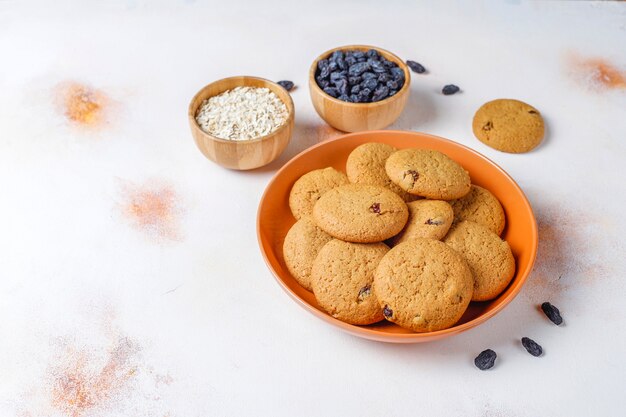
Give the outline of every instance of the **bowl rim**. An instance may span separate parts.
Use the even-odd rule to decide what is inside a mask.
[[[309,72],[309,87],[314,88],[327,99],[332,102],[350,107],[360,108],[367,107],[377,107],[388,104],[398,99],[410,88],[411,76],[408,66],[398,56],[387,50],[379,47],[368,45],[359,45],[347,45],[334,48],[327,51],[319,55],[312,63]],[[348,49],[367,50],[371,49],[388,54],[392,59],[403,71],[405,75],[405,82],[401,89],[395,95],[376,102],[364,103],[356,103],[348,102],[335,98],[324,92],[315,79],[315,73],[317,69],[317,64],[320,60],[325,58],[334,52],[340,50],[345,50]]]
[[[234,76],[223,78],[213,81],[200,88],[192,98],[188,106],[188,116],[191,126],[204,137],[217,142],[233,144],[243,144],[256,143],[270,138],[278,134],[292,124],[295,118],[295,107],[290,93],[276,82],[261,77],[244,75]],[[252,139],[240,140],[224,139],[210,134],[204,131],[199,125],[195,116],[200,105],[194,108],[193,104],[201,93],[208,88],[217,83],[236,79],[243,81],[247,79],[251,79],[263,82],[284,90],[287,95],[287,101],[281,99],[287,108],[288,112],[288,116],[284,123],[276,130],[266,135]],[[237,86],[249,86],[244,82]]]
[[[371,131],[348,133],[326,141],[319,143],[304,150],[293,157],[279,169],[267,184],[259,202],[257,210],[257,242],[265,262],[274,278],[282,289],[298,304],[310,313],[322,320],[339,328],[352,335],[375,341],[393,343],[404,343],[432,341],[447,336],[451,336],[476,327],[493,317],[504,309],[520,292],[532,271],[536,258],[538,247],[538,229],[536,219],[531,205],[522,189],[512,177],[497,164],[482,154],[460,143],[431,134],[414,131],[392,130],[374,130]],[[341,321],[314,307],[300,297],[279,278],[270,261],[262,243],[261,228],[261,209],[269,190],[279,176],[296,160],[309,151],[334,142],[357,136],[389,133],[416,134],[452,144],[457,146],[492,165],[499,173],[508,179],[521,195],[524,207],[531,215],[531,231],[534,243],[530,249],[529,262],[524,270],[519,272],[517,290],[504,297],[496,307],[467,322],[444,329],[431,332],[417,333],[388,333],[372,328],[354,325]]]

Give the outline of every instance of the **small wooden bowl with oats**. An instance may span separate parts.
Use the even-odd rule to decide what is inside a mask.
[[[294,124],[294,106],[290,94],[278,84],[262,78],[247,76],[236,76],[215,81],[203,87],[192,99],[188,111],[188,118],[192,134],[197,146],[204,156],[223,167],[236,170],[250,170],[269,164],[281,154],[290,141]],[[248,116],[251,109],[259,114],[255,120],[246,119],[246,108]],[[246,91],[237,87],[250,87],[252,91]],[[212,105],[208,106],[208,100],[214,98]],[[270,90],[257,90],[261,88]]]

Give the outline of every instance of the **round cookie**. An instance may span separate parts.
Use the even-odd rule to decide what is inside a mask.
[[[454,216],[452,208],[447,202],[439,200],[419,200],[407,203],[409,211],[409,218],[405,227],[399,234],[391,238],[389,243],[393,246],[408,240],[416,238],[426,238],[438,240],[442,239],[448,231],[452,223]]]
[[[409,193],[433,199],[446,200],[461,198],[469,192],[471,184],[469,175],[465,169],[446,155],[437,151],[425,149],[404,149],[391,154],[385,164],[386,173],[393,182]]]
[[[398,150],[394,147],[383,143],[372,142],[363,144],[354,149],[348,157],[346,164],[346,173],[348,178],[351,183],[378,185],[388,188],[403,198],[407,202],[416,200],[418,197],[410,194],[403,190],[397,185],[393,183],[386,173],[385,168],[385,163],[388,157]]]
[[[545,132],[544,120],[538,110],[524,102],[512,99],[497,99],[484,104],[479,108],[474,116],[472,126],[475,136],[483,143],[497,150],[510,153],[523,153],[532,150],[542,142]]]
[[[443,241],[458,252],[466,259],[474,278],[474,288],[472,301],[484,301],[496,298],[508,285],[515,273],[515,261],[508,243],[486,227],[476,223],[467,221],[463,221],[453,226]]]
[[[389,251],[380,262],[375,272],[373,288],[382,308],[386,319],[408,329],[418,332],[436,331],[450,327],[458,321],[466,310],[472,297],[473,280],[470,269],[462,256],[443,243],[432,239],[417,238],[400,244]]]
[[[459,222],[465,220],[472,221],[486,227],[499,236],[505,227],[505,215],[502,206],[496,197],[489,191],[479,186],[472,185],[469,193],[460,199],[450,201],[454,214],[454,221]]]
[[[314,262],[311,275],[313,292],[319,305],[331,316],[348,323],[359,325],[365,325],[377,322],[384,319],[381,308],[371,288],[376,267],[385,254],[390,250],[384,243],[373,243],[367,244],[345,242],[335,239],[327,243],[320,251]]]
[[[312,290],[311,283],[311,271],[314,260],[321,249],[325,244],[332,240],[332,237],[315,225],[309,215],[299,220],[291,227],[286,236],[283,246],[283,255],[288,269],[291,274],[299,284],[308,290]]]
[[[331,167],[314,170],[305,174],[294,183],[289,196],[289,206],[293,215],[297,220],[312,213],[313,207],[317,201],[325,192],[338,186],[350,183],[347,176]]]
[[[336,238],[346,241],[360,243],[380,242],[393,236],[400,232],[405,225],[408,217],[408,209],[401,197],[384,187],[359,184],[348,184],[333,189],[327,192],[318,200],[313,209],[313,218],[316,224],[327,233]]]

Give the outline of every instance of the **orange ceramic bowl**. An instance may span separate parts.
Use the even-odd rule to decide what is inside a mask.
[[[477,152],[455,142],[422,133],[402,131],[370,131],[345,135],[312,147],[296,156],[280,169],[268,185],[259,205],[257,223],[257,231],[260,248],[268,266],[281,286],[289,296],[304,308],[329,324],[356,336],[378,341],[401,343],[413,343],[430,341],[457,334],[481,324],[499,312],[518,294],[532,269],[537,250],[538,236],[536,223],[531,206],[521,189],[509,175],[495,164]],[[379,142],[388,144],[400,149],[407,148],[425,148],[441,151],[462,165],[470,174],[473,183],[490,190],[501,202],[508,222],[502,236],[510,245],[516,261],[516,273],[507,289],[496,299],[488,302],[472,302],[461,320],[451,328],[427,333],[414,333],[386,321],[366,326],[358,326],[345,323],[330,316],[317,305],[314,295],[299,285],[288,271],[281,253],[285,235],[295,221],[289,209],[288,200],[291,187],[298,178],[309,171],[330,166],[345,172],[345,163],[350,152],[358,146],[368,142]]]

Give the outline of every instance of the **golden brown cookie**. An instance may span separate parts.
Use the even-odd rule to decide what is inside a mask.
[[[408,216],[408,209],[401,197],[384,187],[359,184],[348,184],[333,189],[327,192],[318,200],[313,209],[313,218],[316,224],[327,233],[334,237],[345,241],[363,243],[380,242],[400,232],[406,223]]]
[[[463,221],[453,226],[443,241],[458,252],[466,259],[474,278],[474,289],[472,301],[484,301],[496,298],[508,285],[515,273],[515,261],[508,243],[486,227],[470,221]]]
[[[386,173],[385,168],[385,163],[388,157],[398,149],[387,144],[373,142],[363,144],[354,149],[350,154],[346,163],[346,173],[351,183],[377,185],[385,187],[398,194],[407,202],[417,200],[418,196],[411,195],[392,182]]]
[[[453,326],[463,315],[472,297],[473,280],[470,269],[463,257],[442,242],[430,239],[419,238],[399,244],[389,251],[380,262],[374,274],[374,292],[379,301],[386,319],[415,332],[424,332],[440,330]]]
[[[405,227],[400,233],[389,240],[389,243],[393,246],[408,240],[415,238],[428,238],[438,240],[442,239],[448,231],[452,223],[454,217],[452,207],[447,202],[439,200],[419,200],[407,203],[409,211],[409,218]]]
[[[524,102],[512,99],[498,99],[483,104],[474,115],[472,126],[474,134],[480,141],[493,148],[504,152],[515,153],[522,153],[530,151],[540,144],[543,139],[545,131],[543,118],[538,110]]]
[[[315,225],[309,215],[302,218],[291,227],[286,236],[283,246],[283,255],[288,269],[291,274],[299,284],[308,290],[311,290],[311,269],[314,261],[318,253],[325,244],[333,238]]]
[[[505,215],[502,206],[496,197],[489,191],[479,186],[472,185],[470,192],[467,195],[460,199],[449,201],[454,211],[454,221],[458,222],[466,220],[481,224],[489,229],[498,235],[502,234],[505,224]]]
[[[382,258],[390,249],[383,243],[350,243],[335,239],[327,243],[320,251],[313,265],[311,279],[313,291],[319,305],[330,315],[345,322],[358,325],[366,325],[383,320],[382,310],[371,288],[375,269]]]
[[[347,176],[331,167],[314,170],[302,176],[294,183],[289,196],[289,205],[292,213],[297,220],[304,216],[312,214],[313,207],[319,198],[327,191],[338,186],[349,183]]]
[[[409,193],[432,199],[449,200],[460,198],[469,192],[471,183],[469,175],[465,169],[446,155],[437,151],[425,149],[404,149],[391,154],[385,164],[386,173],[393,182]]]

